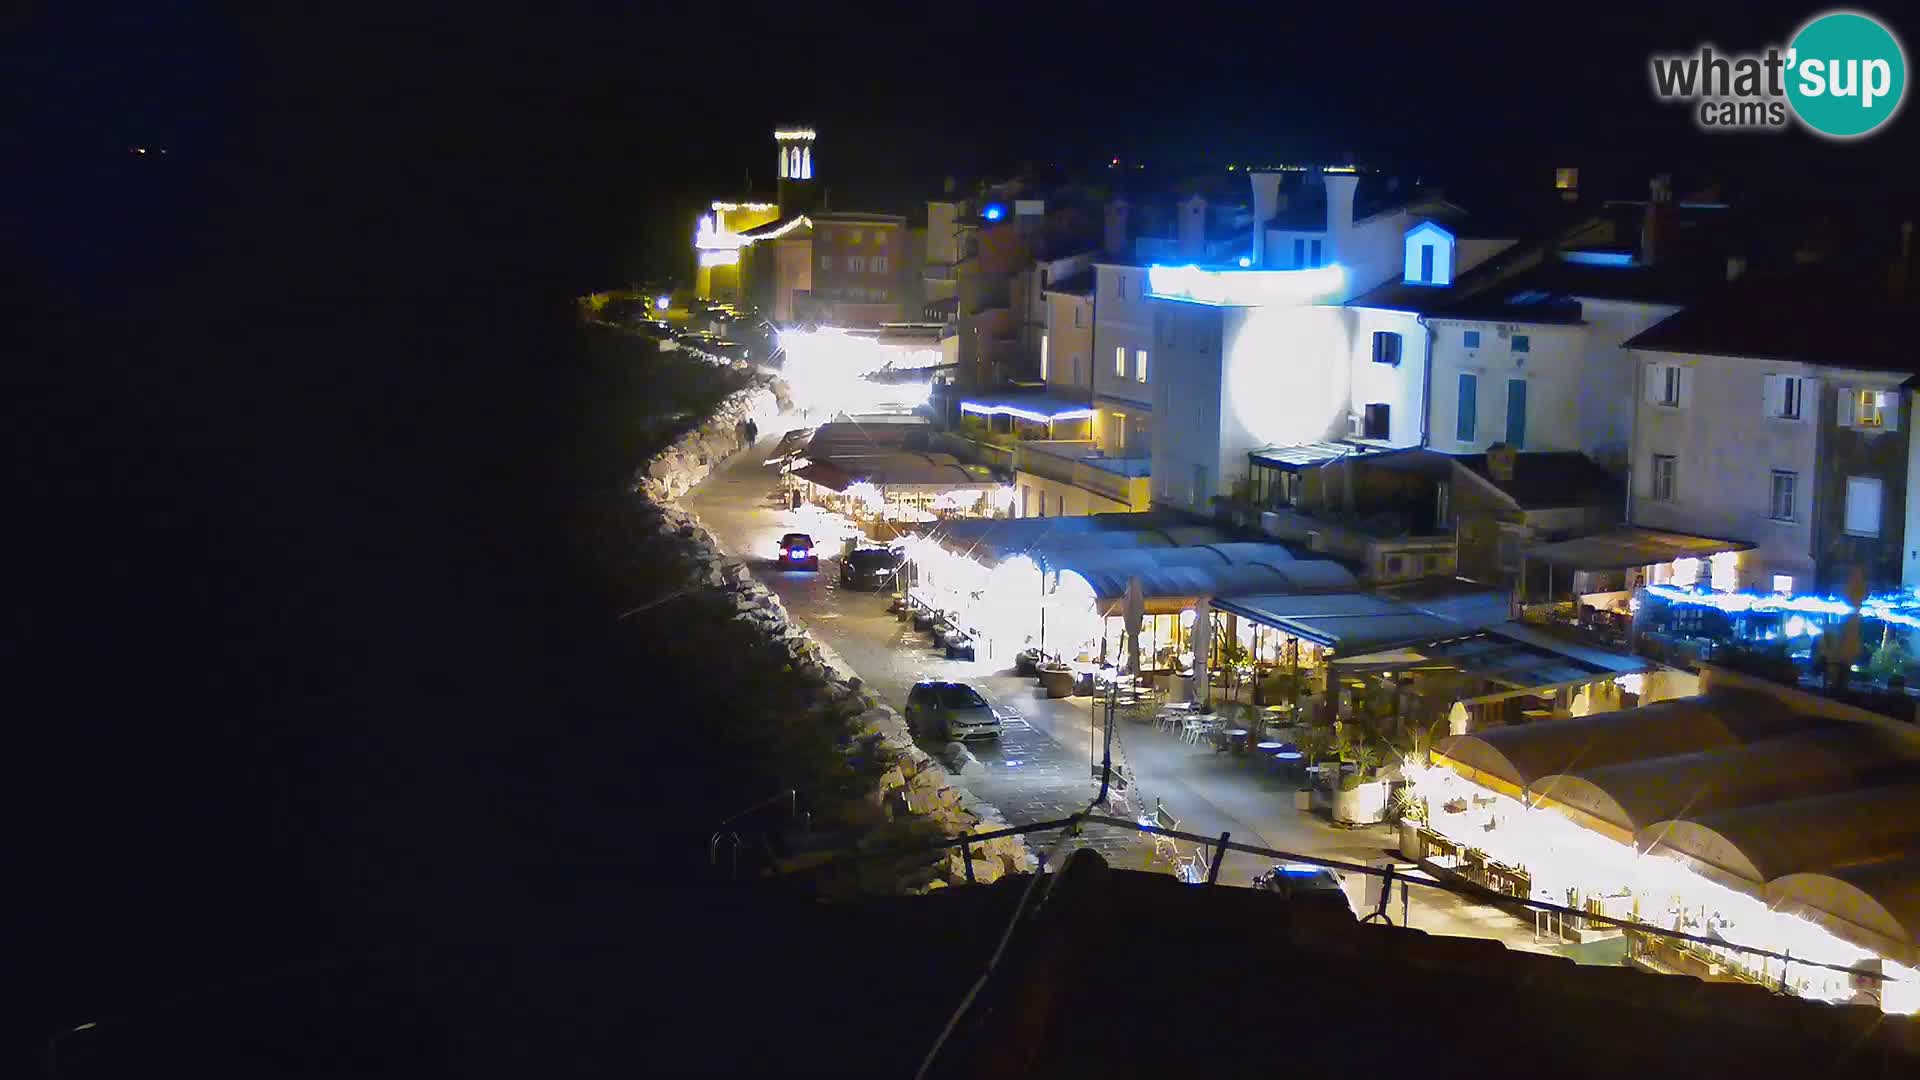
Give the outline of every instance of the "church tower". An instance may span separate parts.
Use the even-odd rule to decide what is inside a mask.
[[[810,211],[816,208],[817,190],[813,153],[815,132],[809,128],[796,126],[775,130],[774,135],[779,155],[776,174],[778,178],[778,203],[783,217]]]

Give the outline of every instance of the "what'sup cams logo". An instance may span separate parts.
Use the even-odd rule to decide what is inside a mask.
[[[1724,54],[1704,44],[1695,53],[1651,56],[1649,64],[1654,95],[1662,100],[1688,103],[1701,130],[1782,130],[1795,121],[1816,135],[1843,140],[1866,136],[1884,127],[1899,111],[1905,91],[1905,58],[1901,43],[1887,26],[1872,16],[1850,11],[1834,11],[1814,17],[1797,30],[1787,46],[1771,46],[1756,54]]]

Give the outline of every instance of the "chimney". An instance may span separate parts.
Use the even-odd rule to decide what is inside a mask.
[[[1517,453],[1513,448],[1502,442],[1497,442],[1488,447],[1486,454],[1489,477],[1495,485],[1504,488],[1510,487],[1513,483]]]
[[[1252,261],[1255,267],[1266,267],[1266,234],[1267,224],[1279,211],[1281,207],[1279,188],[1283,174],[1272,172],[1249,173],[1252,189],[1253,244]]]
[[[1747,269],[1747,259],[1742,256],[1728,256],[1726,267],[1726,280],[1730,283],[1738,280]]]
[[[1652,265],[1670,255],[1675,223],[1671,187],[1671,175],[1661,173],[1650,180],[1650,195],[1643,220],[1640,258],[1642,265]]]
[[[1328,248],[1326,256],[1328,262],[1335,262],[1343,257],[1343,239],[1353,226],[1355,194],[1359,180],[1357,174],[1349,173],[1325,173],[1323,178],[1326,191]]]
[[[1130,206],[1124,198],[1116,197],[1108,202],[1105,209],[1104,251],[1108,256],[1123,257],[1130,253]]]
[[[1197,193],[1180,203],[1177,228],[1178,251],[1182,258],[1200,261],[1204,259],[1206,242],[1207,200]]]

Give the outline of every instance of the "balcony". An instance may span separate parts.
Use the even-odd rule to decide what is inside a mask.
[[[1150,457],[1108,457],[1091,441],[1069,440],[1034,440],[1018,443],[1014,449],[1014,466],[1016,470],[1075,487],[1129,506],[1134,503],[1135,481],[1150,476]]]
[[[952,282],[957,281],[957,265],[927,264],[922,269],[922,280],[931,281]]]

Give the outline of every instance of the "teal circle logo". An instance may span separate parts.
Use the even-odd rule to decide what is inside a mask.
[[[1905,66],[1903,49],[1890,30],[1873,17],[1853,12],[1833,12],[1811,19],[1790,42],[1787,98],[1800,120],[1815,132],[1835,139],[1863,136],[1882,126],[1898,112],[1905,91]]]

